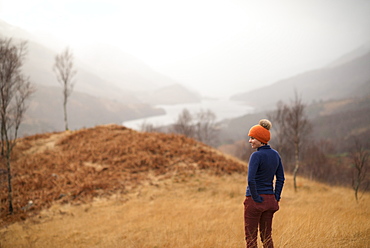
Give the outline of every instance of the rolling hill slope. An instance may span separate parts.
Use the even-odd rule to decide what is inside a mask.
[[[5,174],[2,174],[1,181],[3,185],[1,193],[1,217],[7,223],[26,218],[49,206],[55,202],[65,203],[80,202],[85,202],[93,197],[110,195],[117,193],[124,193],[128,190],[136,187],[145,181],[149,180],[151,175],[163,179],[176,175],[187,174],[193,174],[199,171],[203,171],[218,175],[245,171],[246,165],[242,162],[231,157],[227,157],[218,151],[210,147],[184,136],[156,133],[142,133],[116,125],[108,125],[74,131],[70,131],[55,133],[48,133],[27,137],[19,140],[12,160],[15,214],[11,216],[6,216],[7,199]],[[21,210],[31,199],[34,205],[32,211],[26,212]]]

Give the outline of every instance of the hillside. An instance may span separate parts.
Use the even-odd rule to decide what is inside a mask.
[[[370,137],[370,116],[365,113],[370,113],[370,95],[362,97],[355,97],[325,101],[316,102],[306,105],[306,113],[309,121],[313,124],[312,137],[313,140],[326,140],[335,145],[335,149],[339,152],[348,152],[351,147],[352,143],[346,142],[355,136],[365,140],[366,140],[366,137]],[[237,118],[222,121],[221,139],[225,143],[231,143],[238,140],[245,139],[247,136],[248,127],[254,125],[257,120],[268,117],[268,115],[273,109],[269,110],[263,110]],[[276,131],[273,128],[272,132]],[[291,102],[284,102],[288,104]]]
[[[117,47],[104,44],[97,44],[95,45],[88,45],[76,48],[76,57],[80,59],[89,69],[105,80],[122,89],[126,92],[130,92],[132,94],[136,94],[137,91],[151,91],[166,86],[179,84],[177,81],[160,73],[155,71],[148,65],[144,62],[128,53],[123,51]]]
[[[346,132],[350,133],[352,129],[368,127],[369,122],[368,115],[364,115],[370,111],[370,94],[362,97],[350,97],[341,99],[337,99],[325,101],[320,101],[309,104],[306,104],[306,113],[309,120],[313,122],[314,125],[317,125],[317,129],[318,135],[327,138],[333,138],[337,135],[331,132],[334,122],[341,121],[336,123],[344,128],[334,129],[339,132],[341,137]],[[259,119],[267,117],[268,113],[276,109],[276,104],[268,110],[262,110],[236,118],[228,120],[224,120],[223,123],[224,128],[223,132],[227,133],[230,138],[234,138],[241,137],[246,131],[246,127],[254,125],[254,122]],[[286,100],[285,104],[290,104],[290,102]],[[304,94],[301,98],[304,99]]]
[[[27,41],[27,51],[22,69],[22,73],[26,76],[30,78],[30,80],[33,84],[47,86],[58,86],[59,84],[53,71],[53,66],[55,62],[55,56],[63,50],[54,50],[38,42],[37,38],[26,32],[11,32],[11,30],[0,34],[0,38],[12,38],[12,40],[16,45],[21,41]],[[124,91],[117,86],[105,79],[103,76],[96,73],[92,70],[74,54],[74,66],[77,71],[76,78],[76,82],[74,90],[86,93],[96,97],[102,97],[123,101],[125,104],[126,102],[135,103],[139,101],[134,97],[123,97],[131,95],[131,92]],[[0,28],[5,25],[0,19]],[[73,53],[74,53],[73,49],[71,48]]]
[[[74,91],[69,98],[67,103],[68,125],[70,130],[73,130],[111,123],[120,124],[124,121],[133,119],[165,114],[163,109],[153,107],[147,104],[139,102],[129,104],[122,101],[116,101],[108,98],[98,97],[76,91]],[[60,131],[64,130],[64,123],[63,102],[62,89],[60,85],[52,87],[37,85],[35,93],[31,96],[25,116],[19,131],[19,137],[23,137],[40,133]],[[125,96],[120,97],[125,98]]]
[[[85,129],[55,133],[48,133],[26,137],[19,140],[12,160],[15,214],[11,216],[6,215],[7,204],[6,181],[5,173],[1,175],[2,190],[1,195],[1,219],[5,221],[2,225],[30,217],[55,203],[80,203],[89,202],[93,197],[113,195],[119,193],[126,193],[154,177],[160,180],[172,177],[176,175],[196,174],[197,171],[202,171],[217,175],[230,174],[236,172],[245,172],[247,166],[238,160],[225,156],[221,153],[203,144],[184,136],[155,133],[142,133],[116,125],[108,125]],[[22,207],[26,206],[29,201],[33,202],[32,209],[23,212]]]
[[[75,84],[69,105],[69,111],[72,129],[92,126],[102,124],[115,123],[119,124],[126,120],[148,117],[159,114],[163,114],[163,110],[159,110],[149,104],[175,104],[201,101],[199,94],[187,89],[176,81],[155,71],[143,62],[131,55],[122,51],[116,47],[104,45],[90,46],[86,45],[83,49],[70,48],[74,56],[74,67],[77,72],[75,79]],[[25,77],[29,77],[31,82],[36,88],[36,93],[31,96],[30,110],[38,105],[38,110],[26,111],[28,122],[22,127],[21,134],[30,135],[42,132],[60,131],[62,126],[60,122],[61,111],[62,107],[59,93],[55,89],[60,86],[53,71],[53,66],[55,62],[55,56],[63,51],[66,46],[55,40],[40,37],[8,24],[0,19],[0,38],[7,39],[12,38],[12,43],[17,44],[21,41],[27,41],[27,50],[22,71]],[[115,110],[107,107],[107,105],[114,106]],[[166,96],[167,92],[172,95]]]
[[[259,119],[268,117],[268,114],[276,109],[279,101],[289,105],[295,98],[295,92],[306,106],[306,113],[310,122],[313,124],[312,140],[326,140],[330,143],[335,145],[334,149],[339,152],[348,152],[350,145],[347,139],[354,136],[361,137],[366,140],[370,135],[370,122],[369,117],[364,113],[369,113],[370,109],[370,50],[369,46],[364,46],[340,57],[327,66],[282,80],[276,82],[271,85],[248,92],[241,93],[232,97],[231,99],[245,102],[247,104],[255,107],[254,113],[228,120],[224,120],[222,124],[221,139],[225,145],[245,138],[248,127],[253,125]]]
[[[133,94],[135,90],[141,90],[148,89],[152,90],[156,88],[173,84],[177,84],[177,82],[159,73],[154,71],[146,64],[133,56],[122,51],[115,47],[103,45],[91,46],[85,45],[82,50],[70,46],[70,48],[74,55],[74,63],[78,72],[77,77],[79,83],[75,85],[77,90],[100,97],[105,97],[109,96],[113,99],[123,94]],[[46,85],[48,86],[57,84],[55,76],[52,69],[54,62],[55,55],[60,53],[68,46],[57,40],[45,39],[9,24],[0,19],[0,37],[11,38],[15,41],[23,40],[28,42],[28,52],[27,59],[24,66],[24,73],[29,76],[34,83]]]
[[[0,247],[74,247],[116,247],[139,248],[154,247],[225,248],[244,247],[243,220],[243,204],[246,182],[246,164],[239,161],[205,145],[183,136],[155,133],[141,133],[115,124],[74,131],[42,134],[19,139],[13,162],[13,181],[15,212],[13,216],[6,216],[6,185],[5,175],[1,174],[0,181],[2,185],[1,202]],[[275,214],[273,237],[277,247],[295,248],[322,247],[370,247],[370,222],[370,193],[361,194],[360,203],[355,202],[353,191],[347,188],[330,186],[298,177],[298,193],[294,191],[292,176],[287,174],[279,211]]]
[[[176,176],[160,181],[154,179],[149,183],[143,184],[130,193],[122,195],[118,194],[108,197],[99,197],[83,204],[54,204],[33,217],[0,229],[0,247],[5,248],[16,247],[20,248],[37,247],[89,248],[93,247],[100,248],[146,248],[150,247],[173,248],[236,248],[245,247],[243,228],[243,203],[246,183],[244,173],[236,173],[231,175],[211,175],[201,174],[190,176]],[[364,194],[358,204],[354,200],[353,191],[347,188],[333,187],[298,177],[299,190],[294,193],[292,176],[287,175],[286,185],[283,191],[280,209],[274,216],[273,235],[275,247],[292,248],[332,247],[341,248],[363,248],[370,247],[370,194]],[[259,241],[259,247],[263,246]]]
[[[303,98],[304,102],[309,104],[316,101],[326,101],[354,97],[363,97],[370,94],[370,51],[358,57],[353,58],[349,61],[340,59],[337,63],[335,61],[329,66],[297,75],[287,79],[281,80],[268,86],[233,96],[231,99],[236,100],[243,101],[247,104],[252,106],[259,110],[270,110],[275,107],[278,101],[288,102],[294,99],[295,90]]]
[[[311,105],[307,107],[307,113],[313,125],[313,134],[315,134],[315,139],[329,140],[333,144],[335,144],[337,152],[347,152],[351,150],[353,145],[352,139],[356,137],[363,141],[365,146],[369,148],[370,132],[370,115],[366,113],[370,113],[370,95],[363,97],[356,97],[317,103]]]

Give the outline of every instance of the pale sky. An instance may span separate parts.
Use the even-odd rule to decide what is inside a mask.
[[[207,0],[39,0],[0,0],[0,18],[12,25],[41,34],[49,33],[61,39],[74,49],[92,42],[100,42],[114,45],[144,61],[154,69],[171,77],[181,83],[206,95],[215,96],[223,96],[248,91],[306,71],[322,67],[348,52],[370,42],[370,0]]]

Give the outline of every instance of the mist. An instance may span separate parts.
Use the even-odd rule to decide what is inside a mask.
[[[78,54],[82,54],[84,49],[100,44],[105,44],[113,46],[145,63],[154,70],[205,96],[224,97],[262,87],[291,76],[325,66],[347,53],[362,46],[368,46],[370,39],[370,2],[358,0],[300,1],[287,0],[271,1],[211,1],[207,0],[195,1],[150,1],[146,0],[134,1],[100,1],[72,0],[56,1],[46,0],[42,1],[2,0],[0,4],[0,19],[42,37],[47,46],[60,50],[68,45]]]

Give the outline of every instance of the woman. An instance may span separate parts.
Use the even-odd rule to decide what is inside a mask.
[[[277,152],[269,146],[271,122],[266,119],[261,119],[259,124],[252,127],[249,132],[249,142],[253,148],[258,150],[251,154],[249,162],[247,179],[248,183],[246,194],[246,198],[244,202],[244,215],[245,229],[246,247],[257,247],[257,235],[259,226],[260,235],[264,248],[273,248],[273,243],[271,234],[272,230],[272,221],[274,213],[279,209],[279,202],[285,179],[283,167],[280,156]],[[273,183],[275,176],[276,177],[275,186]]]

